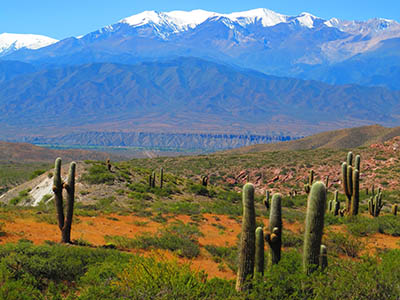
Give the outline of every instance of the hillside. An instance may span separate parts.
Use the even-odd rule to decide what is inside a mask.
[[[326,299],[353,299],[355,287],[364,289],[367,298],[375,299],[376,289],[370,289],[370,282],[378,281],[392,285],[378,288],[379,293],[396,296],[398,283],[400,218],[391,214],[393,203],[399,204],[400,136],[382,143],[376,143],[368,147],[352,148],[353,154],[361,154],[360,197],[360,214],[356,217],[341,217],[325,212],[323,242],[329,250],[329,265],[326,271],[316,273],[317,279],[304,276],[301,265],[304,238],[307,196],[303,189],[310,170],[314,170],[316,180],[325,180],[329,176],[327,198],[331,200],[335,190],[340,191],[339,200],[344,206],[344,197],[340,180],[341,163],[346,157],[347,150],[320,149],[287,151],[268,151],[240,154],[223,153],[182,157],[162,157],[113,162],[109,169],[104,161],[85,160],[77,162],[74,215],[72,230],[73,245],[59,245],[60,233],[57,223],[52,187],[54,171],[50,170],[0,196],[0,259],[7,273],[6,282],[20,283],[22,292],[35,290],[39,295],[54,295],[62,292],[49,288],[54,281],[60,290],[68,285],[62,293],[80,300],[95,295],[99,299],[123,299],[127,295],[134,295],[138,299],[150,294],[156,299],[161,295],[168,295],[163,299],[228,299],[243,300],[249,296],[236,293],[232,284],[238,269],[239,238],[242,220],[242,187],[249,179],[255,186],[256,224],[268,232],[269,214],[263,203],[266,191],[282,193],[282,215],[283,221],[282,258],[278,265],[265,268],[265,279],[253,281],[263,286],[252,291],[255,300],[262,298],[266,290],[276,292],[274,299],[282,299],[282,288],[288,296],[295,293],[294,300],[301,293],[301,299],[309,298],[311,292],[305,293],[300,287],[304,281]],[[369,216],[367,202],[373,188],[383,188],[383,208],[378,218]],[[345,275],[358,282],[333,297],[332,292],[338,284],[348,287]],[[199,275],[199,286],[212,285],[192,296],[193,287],[187,286]],[[15,260],[19,265],[19,272],[36,279],[22,285],[22,278],[15,276]],[[210,175],[207,187],[200,184],[201,175]],[[64,180],[68,169],[67,163],[62,166],[62,176]],[[282,283],[282,276],[290,279],[290,283]],[[164,286],[174,280],[167,292]],[[149,176],[155,178],[154,185],[150,184]],[[139,283],[142,294],[136,296]],[[104,280],[104,275],[111,279],[112,283]],[[178,279],[180,295],[176,295]],[[0,296],[4,295],[4,289],[0,289]],[[148,287],[156,281],[156,287]],[[163,171],[161,188],[161,166]]]
[[[400,93],[382,88],[369,88],[352,85],[334,86],[318,82],[269,76],[254,71],[235,68],[193,58],[178,58],[170,61],[144,63],[132,66],[109,63],[73,66],[41,71],[17,77],[0,84],[0,111],[4,116],[0,121],[3,126],[2,137],[21,141],[25,136],[46,137],[97,131],[110,132],[120,131],[128,132],[206,133],[279,135],[290,136],[302,136],[335,128],[378,123],[390,126],[397,123]]]
[[[242,153],[242,154],[246,153],[268,151],[281,151],[304,150],[327,148],[332,149],[344,149],[368,146],[374,143],[385,142],[397,136],[400,136],[400,127],[388,128],[378,125],[373,125],[367,126],[324,132],[296,140],[267,144],[259,144],[226,151],[226,153]]]

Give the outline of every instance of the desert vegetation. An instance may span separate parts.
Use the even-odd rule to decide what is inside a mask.
[[[399,158],[396,151],[389,151],[397,141],[347,151],[337,150],[316,150],[243,154],[217,154],[189,157],[144,159],[117,162],[89,160],[65,165],[58,159],[54,170],[48,169],[34,179],[36,186],[29,181],[3,195],[0,210],[0,298],[7,299],[377,299],[397,299],[400,292],[400,218],[397,214],[399,192],[396,187]],[[38,201],[38,189],[43,190]],[[42,187],[43,182],[48,182],[48,187]]]

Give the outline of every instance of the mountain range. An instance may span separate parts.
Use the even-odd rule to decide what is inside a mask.
[[[400,81],[400,24],[394,20],[380,19],[373,19],[366,21],[348,21],[335,19],[325,20],[307,13],[302,13],[297,16],[286,16],[267,9],[257,9],[231,14],[221,14],[202,10],[165,12],[147,11],[124,19],[116,23],[79,37],[70,37],[59,41],[53,40],[47,47],[15,47],[14,51],[1,52],[2,43],[0,38],[0,53],[3,59],[23,61],[37,65],[49,64],[64,65],[100,62],[108,62],[129,64],[181,56],[191,56],[257,70],[266,74],[317,80],[335,84],[353,83],[371,86],[378,85],[398,89]]]
[[[116,23],[79,37],[71,37],[58,41],[44,36],[0,34],[0,139],[16,141],[51,141],[55,143],[67,141],[89,144],[94,141],[103,145],[109,142],[137,146],[143,133],[149,145],[165,146],[160,140],[187,148],[204,144],[216,149],[251,143],[247,137],[258,136],[260,141],[283,137],[290,139],[328,130],[375,124],[398,127],[400,113],[400,24],[393,20],[375,19],[364,21],[325,20],[305,12],[297,16],[287,16],[265,9],[257,9],[238,13],[222,14],[200,10],[164,12],[147,11],[124,19]],[[221,134],[224,138],[223,145],[217,146]]]

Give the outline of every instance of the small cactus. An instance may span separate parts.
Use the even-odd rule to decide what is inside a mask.
[[[264,237],[263,228],[261,227],[257,227],[255,234],[255,271],[256,275],[258,273],[264,275]]]
[[[383,206],[384,205],[382,199],[382,192],[380,188],[378,189],[378,193],[374,196],[371,197],[368,202],[368,210],[371,216],[372,215],[374,217],[378,217]]]
[[[310,170],[308,181],[309,182],[304,185],[304,189],[307,194],[309,194],[310,190],[314,180],[314,171],[312,170]]]
[[[304,241],[303,260],[303,269],[305,273],[310,274],[314,271],[319,264],[320,251],[324,225],[324,217],[326,201],[326,189],[324,183],[320,182],[313,183],[307,202],[307,210]]]
[[[281,209],[282,195],[278,193],[273,195],[271,202],[271,207],[269,221],[269,229],[270,233],[266,234],[265,238],[270,248],[270,264],[278,264],[281,258],[282,233],[282,214]]]
[[[108,171],[112,172],[111,171],[111,165],[109,157],[106,161],[106,164]]]
[[[163,177],[164,171],[163,173],[163,169],[161,166],[160,173],[160,189],[164,188],[163,187]]]
[[[397,216],[398,209],[398,205],[397,204],[393,204],[392,207],[392,214],[395,216]]]
[[[267,189],[266,194],[266,196],[264,200],[264,204],[267,210],[270,208],[270,193]]]
[[[238,267],[236,283],[236,290],[240,292],[246,289],[245,283],[247,279],[253,275],[255,262],[255,218],[254,195],[254,187],[250,182],[244,185],[242,194],[243,208],[242,230],[241,235],[241,239],[239,253]]]
[[[201,178],[201,184],[206,187],[208,186],[208,184],[209,176],[207,175],[203,176]]]

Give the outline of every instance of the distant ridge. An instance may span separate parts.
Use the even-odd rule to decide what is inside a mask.
[[[389,128],[378,125],[373,125],[369,126],[365,126],[339,130],[324,132],[293,141],[281,142],[273,144],[261,144],[249,146],[227,151],[229,153],[246,153],[268,151],[280,151],[301,150],[305,150],[321,148],[339,149],[354,148],[364,146],[368,146],[375,143],[387,141],[396,136],[400,136],[400,127]]]
[[[82,160],[88,159],[99,160],[105,160],[110,155],[106,153],[83,150],[57,150],[49,149],[37,146],[27,143],[16,143],[0,141],[0,163],[6,163],[15,162],[22,163],[33,162],[50,162],[54,161],[58,157],[62,157],[63,161]]]

